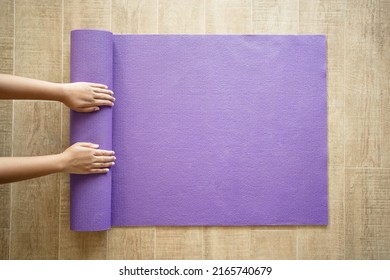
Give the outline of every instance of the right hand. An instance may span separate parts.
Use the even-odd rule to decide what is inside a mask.
[[[79,142],[67,148],[64,152],[60,154],[62,161],[62,167],[63,172],[75,174],[90,174],[107,173],[110,167],[114,165],[115,157],[113,151],[99,150],[99,145],[91,143]]]

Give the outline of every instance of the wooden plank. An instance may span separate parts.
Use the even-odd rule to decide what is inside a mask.
[[[1,5],[0,14],[0,73],[9,74],[13,74],[13,57],[14,25],[14,1],[10,0],[0,0],[0,7]]]
[[[203,255],[202,246],[203,240],[202,228],[198,227],[157,227],[156,234],[156,259],[202,259],[202,253]]]
[[[0,103],[0,157],[4,157],[11,156],[12,154],[12,118],[13,106],[13,102],[8,100],[1,100]]]
[[[204,230],[204,259],[250,259],[252,254],[251,253],[251,232],[250,227],[206,227]]]
[[[163,34],[173,33],[174,34],[200,34],[204,33],[205,28],[204,11],[204,0],[190,0],[186,1],[176,0],[159,0],[158,13],[158,33]]]
[[[59,175],[55,174],[36,179],[13,183],[12,190],[12,207],[11,224],[10,259],[54,259],[58,258],[59,212]],[[14,126],[13,149],[14,156],[32,156],[59,153],[61,144],[60,129],[60,104],[52,102],[15,101],[14,108],[15,112],[14,121]]]
[[[98,0],[79,1],[73,0],[64,1],[64,15],[63,38],[63,82],[70,82],[70,32],[74,29],[97,29],[110,30],[110,1]]]
[[[390,237],[389,233],[390,229],[390,191],[389,187],[390,183],[390,169],[346,169],[346,215],[345,213],[346,220],[346,259],[390,259]]]
[[[3,184],[5,185],[0,185],[0,229],[9,229],[10,227],[10,215],[11,211],[10,206],[10,184]]]
[[[329,168],[328,172],[329,184],[328,188],[329,198],[329,224],[325,227],[299,227],[298,236],[298,259],[343,259],[345,246],[344,235],[344,22],[346,10],[346,5],[344,0],[334,0],[330,1],[318,0],[314,1],[306,0],[300,0],[300,21],[299,32],[303,34],[326,34],[327,38],[327,82],[328,86],[327,90],[328,98],[328,164]]]
[[[0,260],[8,260],[9,258],[9,238],[10,236],[9,231],[11,231],[7,228],[0,228]]]
[[[294,34],[298,33],[299,23],[299,0],[292,0],[288,1],[278,0],[253,0],[253,16],[253,33],[278,34]]]
[[[9,74],[13,74],[13,64],[14,20],[14,1],[10,0],[0,0],[0,6],[2,7],[0,10],[0,73]],[[11,184],[0,185],[0,260],[9,259],[9,245],[11,202]],[[13,103],[14,102],[1,100],[0,103],[0,157],[12,156],[12,125]]]
[[[61,44],[61,34],[62,17],[61,8],[62,0],[41,0],[32,2],[28,0],[17,0],[15,6],[15,74],[21,76],[56,82],[61,82],[61,55],[62,51]]]
[[[331,167],[340,166],[344,166],[344,23],[346,10],[346,5],[345,0],[334,0],[330,1],[320,0],[300,0],[299,33],[304,34],[325,34],[327,37],[327,77],[328,109],[328,140],[329,164]]]
[[[211,0],[205,1],[206,5],[205,7],[206,21],[206,33],[231,34],[250,34],[253,32],[252,27],[252,0]]]
[[[389,141],[390,131],[389,100],[388,96],[389,86],[390,55],[388,51],[390,40],[388,35],[390,31],[390,18],[382,19],[383,12],[379,8],[378,1],[348,1],[346,20],[345,47],[345,115],[346,167],[390,167],[390,146]]]
[[[251,259],[297,259],[296,242],[297,238],[296,235],[296,231],[292,230],[253,230],[251,233]]]
[[[60,179],[61,190],[60,195],[60,238],[59,259],[105,259],[107,256],[107,232],[74,232],[70,231],[70,210],[69,175],[65,174],[61,174]],[[70,82],[70,32],[74,29],[79,29],[88,28],[110,30],[110,1],[97,0],[81,1],[70,0],[64,2],[63,53],[63,82]],[[65,150],[70,145],[69,141],[70,137],[69,109],[62,104],[62,150]]]
[[[59,199],[59,178],[57,174],[36,179],[12,184],[12,203],[10,253],[10,259],[54,259],[58,257],[58,229]],[[60,0],[53,1],[43,0],[33,2],[25,0],[15,1],[15,65],[14,74],[55,82],[61,82],[61,33],[62,17]],[[45,102],[32,102],[14,101],[14,110],[13,156],[31,156],[45,154],[58,153],[61,147],[60,134],[60,104]]]
[[[112,228],[109,233],[109,238],[108,259],[128,259],[135,260],[139,259],[148,260],[154,259],[155,233],[155,227],[121,227],[117,228]]]
[[[0,0],[0,6],[2,7],[0,10],[0,73],[9,74],[13,74],[13,52],[14,30],[14,4],[12,0]],[[11,185],[9,184],[0,185],[0,240],[5,243],[0,245],[0,259],[7,259],[8,255],[9,239],[5,234],[9,234],[10,222],[10,201]],[[13,102],[11,101],[0,100],[0,157],[12,156],[12,124]]]
[[[123,0],[114,0],[112,6],[112,32],[121,34],[136,33],[141,33],[145,34],[152,33],[158,33],[158,22],[157,18],[158,8],[158,0],[137,0],[133,1]]]

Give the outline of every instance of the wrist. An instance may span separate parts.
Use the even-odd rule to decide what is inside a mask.
[[[55,159],[55,167],[57,171],[57,172],[61,173],[65,173],[67,172],[67,168],[68,164],[67,163],[68,161],[66,155],[63,153],[58,154],[54,155]]]
[[[67,89],[67,84],[65,83],[57,83],[56,86],[57,87],[56,92],[58,93],[57,96],[57,101],[61,102],[65,104],[66,102],[68,92]]]

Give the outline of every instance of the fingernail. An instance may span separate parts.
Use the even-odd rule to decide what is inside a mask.
[[[111,165],[115,165],[115,162],[112,162]]]
[[[114,95],[114,93],[115,92],[111,91],[111,94]]]
[[[114,101],[117,99],[113,98],[113,102]]]
[[[115,155],[115,153],[116,152],[112,151],[112,155]]]
[[[116,160],[116,157],[114,155],[113,159]]]
[[[94,111],[97,111],[101,109],[98,107],[97,108],[96,107]]]
[[[97,148],[99,148],[99,145],[97,144],[93,145]]]

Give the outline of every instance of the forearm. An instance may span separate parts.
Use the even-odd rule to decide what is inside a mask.
[[[1,184],[19,181],[47,175],[58,172],[62,172],[64,167],[63,164],[63,160],[61,154],[55,155],[40,156],[30,157],[0,157],[0,184]]]
[[[4,74],[0,74],[0,99],[23,99],[44,100],[63,101],[64,95],[63,85],[61,84],[27,78],[16,76]]]

